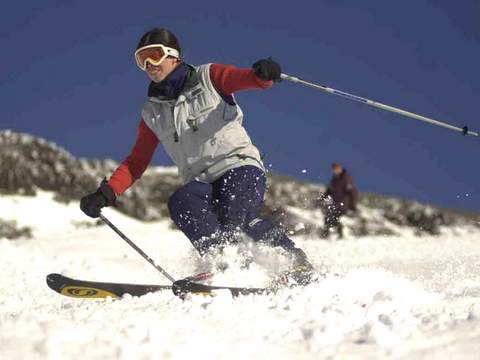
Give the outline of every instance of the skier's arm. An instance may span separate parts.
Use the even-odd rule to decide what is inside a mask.
[[[238,68],[232,65],[212,64],[210,67],[210,77],[217,91],[223,95],[230,95],[240,90],[255,89],[266,89],[272,87],[273,81],[268,81],[260,79],[251,68]]]
[[[352,207],[351,210],[356,211],[357,204],[358,200],[358,192],[350,176],[348,176],[345,188],[350,198],[350,202]]]
[[[354,185],[351,193],[352,205],[352,210],[355,211],[357,210],[358,200],[358,191]]]
[[[142,118],[138,128],[138,133],[136,142],[131,152],[115,171],[112,175],[108,182],[108,184],[114,191],[117,196],[122,194],[127,189],[138,179],[140,178],[148,166],[159,143],[157,136],[152,131],[145,123]]]

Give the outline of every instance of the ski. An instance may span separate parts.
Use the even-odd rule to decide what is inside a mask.
[[[273,292],[275,290],[272,288],[264,288],[242,287],[220,286],[211,285],[203,284],[190,280],[190,278],[185,278],[187,279],[178,280],[172,285],[172,289],[174,294],[182,298],[184,298],[188,293],[198,294],[209,295],[215,292],[224,290],[230,292],[232,296],[236,297],[240,295],[259,294],[265,294]]]
[[[99,282],[73,279],[63,275],[53,273],[46,276],[47,285],[53,290],[60,294],[75,298],[120,298],[127,294],[134,296],[141,296],[153,292],[164,290],[173,290],[173,293],[181,298],[185,298],[187,294],[191,294],[212,295],[216,292],[224,290],[230,292],[232,296],[246,295],[251,294],[266,294],[274,291],[274,289],[266,288],[233,287],[208,285],[199,283],[192,280],[202,280],[202,277],[195,276],[176,281],[171,285],[152,285],[121,283]]]
[[[109,297],[114,298],[120,298],[127,294],[134,296],[141,296],[145,294],[162,290],[172,290],[172,285],[150,285],[136,284],[120,283],[100,282],[80,280],[75,279],[59,274],[53,273],[46,276],[46,281],[48,286],[53,290],[60,294],[71,297],[78,298],[105,298]]]

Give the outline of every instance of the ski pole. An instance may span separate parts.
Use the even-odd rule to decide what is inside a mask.
[[[111,228],[124,240],[133,248],[152,265],[161,273],[166,277],[173,283],[175,282],[175,279],[166,272],[163,268],[158,265],[156,265],[154,261],[134,243],[114,225],[104,216],[100,213],[99,217],[103,221]]]
[[[455,131],[461,132],[463,136],[468,135],[479,136],[479,133],[472,131],[466,126],[462,128],[443,122],[394,107],[364,98],[345,92],[321,85],[313,83],[282,73],[281,75],[281,79],[304,85],[310,87],[332,94],[354,101],[359,102],[378,108],[399,114],[408,117],[446,128]]]

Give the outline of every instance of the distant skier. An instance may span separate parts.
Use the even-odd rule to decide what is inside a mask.
[[[149,76],[148,98],[142,110],[136,142],[131,152],[115,171],[109,180],[103,180],[97,191],[82,198],[80,205],[83,212],[91,217],[98,217],[102,207],[113,205],[118,197],[137,180],[141,177],[151,160],[157,145],[161,142],[169,155],[177,166],[184,185],[170,196],[168,203],[171,218],[189,239],[198,252],[202,255],[209,253],[216,247],[229,243],[235,243],[242,231],[256,241],[283,248],[293,255],[295,271],[309,273],[313,269],[304,252],[296,246],[280,226],[258,216],[263,205],[266,186],[265,169],[259,154],[242,125],[243,113],[232,94],[241,90],[270,88],[274,82],[280,81],[281,69],[279,64],[269,59],[261,59],[254,63],[251,69],[219,64],[190,65],[183,60],[176,36],[167,29],[155,28],[142,36],[135,52],[136,63]]]
[[[354,184],[352,179],[347,170],[337,163],[333,163],[331,167],[333,174],[326,192],[320,197],[319,205],[324,213],[324,228],[322,229],[321,236],[327,239],[333,229],[337,230],[339,238],[343,238],[343,227],[340,221],[340,217],[348,211],[357,212],[358,192]]]

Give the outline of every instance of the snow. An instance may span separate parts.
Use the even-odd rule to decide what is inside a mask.
[[[285,289],[274,295],[252,295],[235,298],[221,291],[214,297],[191,296],[183,302],[168,291],[145,295],[139,298],[128,296],[121,300],[70,299],[52,291],[45,285],[45,275],[54,272],[88,280],[168,284],[167,280],[106,226],[96,226],[96,221],[85,217],[75,203],[61,204],[54,201],[52,193],[40,192],[36,197],[2,196],[0,203],[0,219],[17,221],[18,225],[32,227],[33,239],[0,240],[0,273],[0,359],[262,359],[266,357],[279,359],[480,359],[480,256],[479,233],[454,229],[437,237],[416,237],[406,229],[403,236],[350,238],[340,241],[328,241],[299,236],[294,240],[308,253],[317,268],[325,273],[325,280],[301,289]],[[167,222],[143,223],[108,209],[103,213],[174,278],[186,276],[206,266],[194,253],[187,239]],[[219,285],[265,285],[271,274],[286,265],[287,261],[279,251],[247,245],[227,249],[225,257],[231,268],[213,280]],[[258,262],[243,270],[239,252],[250,251]]]

